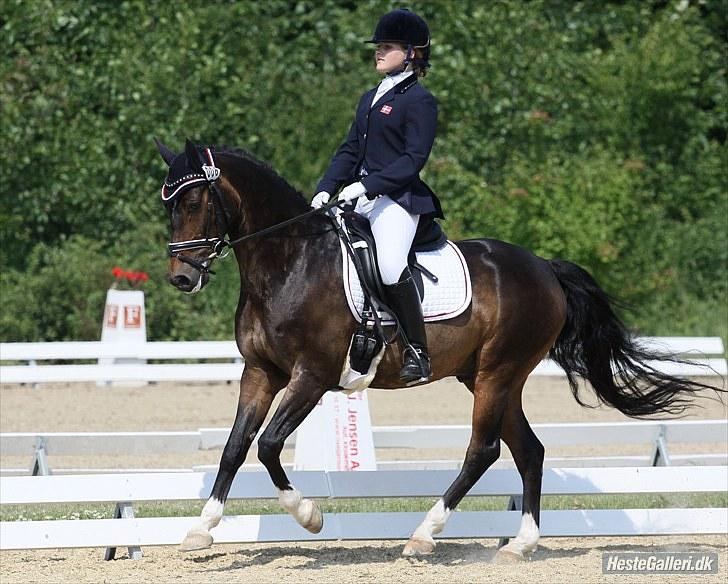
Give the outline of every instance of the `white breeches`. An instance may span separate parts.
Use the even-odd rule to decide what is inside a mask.
[[[397,283],[403,271],[407,266],[407,259],[419,220],[419,215],[411,214],[387,196],[380,196],[373,200],[362,197],[358,199],[355,211],[369,220],[376,245],[379,270],[384,284],[389,285]]]

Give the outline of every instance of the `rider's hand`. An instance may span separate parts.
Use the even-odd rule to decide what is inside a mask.
[[[329,201],[330,197],[329,192],[321,191],[315,195],[311,202],[311,207],[318,209],[325,205]]]
[[[338,197],[339,201],[349,202],[358,198],[367,193],[367,191],[365,186],[360,182],[356,182],[349,185],[342,190]]]

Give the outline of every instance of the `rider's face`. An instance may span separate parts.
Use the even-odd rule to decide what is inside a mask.
[[[402,68],[406,55],[406,48],[401,45],[394,43],[388,43],[377,43],[375,51],[375,64],[377,71],[383,74],[387,74],[391,72]]]

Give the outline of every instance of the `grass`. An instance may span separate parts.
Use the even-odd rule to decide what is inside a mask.
[[[688,493],[684,494],[611,495],[583,495],[579,496],[551,495],[542,497],[542,510],[590,509],[671,508],[728,507],[728,493]],[[115,504],[85,504],[72,504],[4,505],[0,507],[0,521],[24,521],[74,519],[97,519],[114,518]],[[435,502],[435,498],[380,498],[376,499],[317,499],[324,513],[387,512],[426,512]],[[163,517],[198,516],[205,501],[137,502],[134,509],[136,517]],[[225,515],[249,515],[285,513],[276,500],[272,499],[256,500],[231,500],[226,504]],[[506,510],[509,497],[466,497],[457,508],[462,511],[491,511]]]

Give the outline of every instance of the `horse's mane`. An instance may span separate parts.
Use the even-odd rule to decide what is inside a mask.
[[[292,186],[282,177],[267,163],[257,158],[245,149],[225,146],[210,146],[210,148],[216,153],[232,155],[253,168],[259,174],[266,178],[270,184],[276,191],[307,205],[307,201],[303,194]]]

